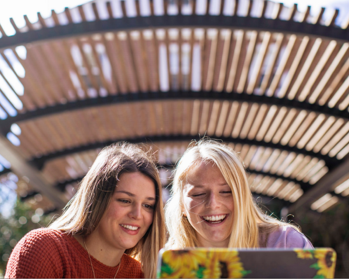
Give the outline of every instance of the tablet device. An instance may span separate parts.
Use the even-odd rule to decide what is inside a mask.
[[[334,278],[336,255],[335,251],[330,248],[306,249],[240,249],[218,248],[195,248],[193,249],[171,250],[162,249],[160,253],[157,274],[158,278]]]

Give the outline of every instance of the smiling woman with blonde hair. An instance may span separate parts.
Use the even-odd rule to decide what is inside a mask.
[[[110,146],[103,149],[82,181],[79,189],[74,197],[67,205],[61,217],[51,224],[49,228],[31,231],[17,244],[12,253],[8,263],[5,278],[123,278],[156,277],[157,256],[165,241],[165,230],[161,192],[161,185],[157,169],[151,158],[137,146],[123,143]]]
[[[312,244],[295,226],[282,222],[263,213],[254,202],[248,183],[245,170],[242,163],[236,153],[223,143],[207,139],[203,139],[196,143],[192,143],[179,161],[175,170],[172,188],[172,196],[166,205],[165,210],[166,223],[169,233],[169,241],[165,247],[175,249],[191,247],[219,247],[242,248],[257,248],[261,247],[274,248],[312,248]]]

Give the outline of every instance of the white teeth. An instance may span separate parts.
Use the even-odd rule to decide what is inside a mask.
[[[227,215],[218,215],[214,216],[204,216],[203,219],[206,219],[204,220],[214,222],[216,221],[220,221],[224,219]]]
[[[132,230],[134,231],[138,229],[139,228],[135,226],[125,225],[121,224],[121,226],[127,229]]]

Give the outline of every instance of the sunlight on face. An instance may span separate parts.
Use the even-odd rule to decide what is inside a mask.
[[[145,234],[152,223],[155,208],[156,198],[154,182],[150,178],[139,172],[134,173],[125,173],[121,175],[114,194],[96,230],[101,239],[109,245],[122,250],[128,249],[134,247]]]
[[[229,242],[233,220],[233,200],[231,188],[226,182],[218,167],[211,163],[203,162],[189,171],[183,190],[183,194],[184,214],[197,233],[199,245],[205,247],[227,247]]]

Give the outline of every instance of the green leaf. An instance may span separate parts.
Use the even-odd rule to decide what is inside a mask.
[[[320,268],[318,264],[319,263],[316,263],[312,265],[309,267],[319,270]]]
[[[206,268],[202,266],[199,266],[199,268],[196,272],[197,279],[198,278],[203,278],[204,274],[203,276],[203,273]]]
[[[327,278],[323,275],[316,275],[312,278]]]
[[[248,270],[243,270],[242,272],[241,270],[242,277],[246,276],[248,274],[252,273],[252,271]]]
[[[163,262],[162,261],[161,272],[161,273],[172,274],[173,272],[173,270],[167,263]]]
[[[312,254],[313,256],[315,251],[314,249],[306,249],[308,250],[304,250],[304,252],[308,252]]]

